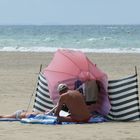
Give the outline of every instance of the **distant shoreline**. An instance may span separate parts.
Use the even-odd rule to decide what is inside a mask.
[[[67,48],[59,48],[55,47],[57,48],[53,47],[55,48],[51,47],[46,47],[48,48],[44,47],[7,47],[1,48],[0,46],[0,52],[25,52],[29,53],[27,52],[42,53],[53,53],[57,51],[59,49],[66,49],[78,51],[81,51],[85,53],[119,53],[132,54],[130,53],[135,54],[139,54],[140,52],[140,48],[127,48],[123,49],[117,48],[111,49],[113,48],[99,49],[91,49],[87,48],[83,49],[85,48],[81,49]]]

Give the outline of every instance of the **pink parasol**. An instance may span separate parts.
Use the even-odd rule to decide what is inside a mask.
[[[100,90],[101,94],[98,96],[104,95],[106,96],[104,100],[102,99],[102,103],[100,103],[101,101],[98,101],[97,105],[96,103],[96,108],[102,110],[102,106],[101,108],[100,105],[101,104],[109,109],[109,103],[107,93],[107,77],[105,73],[101,71],[98,67],[89,60],[85,54],[80,51],[64,50],[59,49],[55,54],[52,60],[48,66],[49,67],[45,68],[43,72],[45,76],[48,81],[49,91],[50,91],[50,95],[55,104],[57,103],[59,98],[59,94],[57,91],[57,87],[59,83],[63,83],[65,82],[72,90],[74,87],[74,83],[76,80],[80,80],[83,82],[85,81],[94,79],[99,81],[102,89]],[[104,114],[104,109],[103,108],[102,114]]]

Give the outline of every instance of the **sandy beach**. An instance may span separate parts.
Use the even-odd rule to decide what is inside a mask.
[[[76,140],[140,140],[140,132],[139,134],[140,126],[140,122],[123,123],[121,122],[110,122],[93,124],[75,125],[47,125],[27,124],[23,124],[19,122],[0,122],[0,140],[23,140],[27,139],[32,140]],[[13,112],[19,109],[26,109],[28,105],[30,96],[31,96],[35,89],[40,65],[41,63],[45,67],[47,66],[53,57],[53,53],[36,53],[4,52],[0,52],[0,110],[0,114],[8,114]],[[135,70],[136,65],[138,72],[140,80],[140,54],[117,54],[110,53],[112,54],[104,53],[105,54],[97,53],[88,53],[87,56],[103,70],[107,74],[109,79],[115,79],[127,76],[128,75],[134,74]],[[33,99],[30,108],[31,111],[33,104]],[[139,84],[139,92],[140,90],[140,82]]]

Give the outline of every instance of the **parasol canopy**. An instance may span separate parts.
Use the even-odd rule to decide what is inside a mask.
[[[48,83],[50,94],[51,97],[54,102],[54,104],[57,104],[59,98],[59,94],[57,90],[57,86],[61,83],[66,83],[69,87],[70,89],[74,89],[74,84],[76,80],[80,80],[83,82],[87,81],[88,80],[94,80],[92,79],[99,81],[100,86],[101,88],[100,92],[101,92],[99,96],[105,96],[106,96],[104,100],[102,97],[101,97],[102,101],[102,106],[105,106],[106,108],[106,105],[109,107],[107,92],[107,88],[108,84],[107,79],[107,75],[99,69],[96,65],[97,64],[92,63],[84,53],[80,51],[66,50],[58,49],[60,50],[57,50],[52,60],[48,66],[43,70],[44,75],[48,81]],[[96,105],[96,107],[100,108],[100,99]],[[101,108],[100,111],[102,108],[101,106]]]

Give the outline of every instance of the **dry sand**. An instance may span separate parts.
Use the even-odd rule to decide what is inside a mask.
[[[123,123],[117,122],[111,123],[113,122],[105,123],[92,124],[76,125],[55,125],[57,126],[50,125],[24,124],[17,122],[0,122],[0,140],[26,140],[24,139],[33,140],[77,140],[140,140],[140,122]],[[0,114],[8,114],[13,112],[19,109],[26,109],[29,101],[29,99],[35,88],[40,65],[42,63],[44,68],[51,60],[54,54],[50,53],[30,53],[0,52],[0,110]],[[134,67],[137,66],[139,74],[140,70],[140,54],[97,54],[91,53],[86,55],[95,63],[104,71],[105,71],[110,79],[114,79],[129,75],[134,73]],[[32,102],[30,109],[32,108]]]

